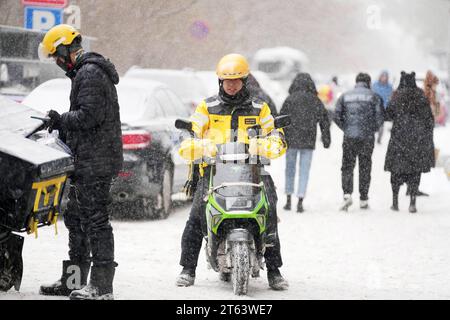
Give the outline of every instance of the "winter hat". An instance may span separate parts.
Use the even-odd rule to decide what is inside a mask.
[[[414,71],[409,74],[404,71],[402,71],[401,74],[400,83],[398,89],[407,88],[417,88],[415,76],[416,75]]]

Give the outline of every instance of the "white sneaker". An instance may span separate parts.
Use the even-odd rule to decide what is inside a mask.
[[[361,200],[360,203],[360,208],[363,209],[368,209],[369,207],[368,200]]]
[[[342,211],[348,211],[349,207],[353,204],[352,198],[350,194],[345,194],[344,197],[344,201],[340,209]]]

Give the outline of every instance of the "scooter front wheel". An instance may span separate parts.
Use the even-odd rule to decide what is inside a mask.
[[[233,290],[235,295],[246,295],[248,291],[248,286],[250,271],[250,250],[248,242],[234,242],[232,245],[232,261],[233,265],[232,278]]]

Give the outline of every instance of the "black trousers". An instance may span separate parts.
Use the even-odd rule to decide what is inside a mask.
[[[418,192],[419,187],[421,178],[421,173],[419,172],[420,173],[403,174],[395,173],[391,173],[391,182],[392,190],[394,195],[398,195],[400,187],[405,183],[407,184],[409,191],[411,196],[416,196]]]
[[[108,266],[114,264],[114,241],[113,230],[109,220],[112,200],[110,192],[112,181],[112,177],[95,177],[83,178],[77,177],[72,180],[69,192],[69,199],[66,210],[64,213],[64,222],[69,231],[69,260],[79,263],[90,261],[92,253],[92,261],[94,266]]]
[[[372,157],[374,146],[374,138],[364,139],[357,139],[344,137],[343,147],[342,172],[342,186],[344,194],[353,194],[353,176],[356,163],[356,159],[358,159],[359,169],[359,184],[360,200],[368,200],[368,195],[371,179]]]
[[[206,229],[206,215],[205,217],[206,203],[203,199],[208,190],[208,180],[209,172],[206,171],[204,177],[199,179],[193,201],[193,205],[181,239],[181,246],[182,250],[180,262],[181,266],[195,269],[197,265],[198,259]],[[272,270],[282,266],[282,262],[277,224],[277,213],[276,209],[277,201],[276,189],[271,176],[267,174],[262,176],[262,180],[266,188],[270,206],[269,217],[267,227],[267,242],[273,245],[272,247],[267,247],[264,255],[267,269]]]

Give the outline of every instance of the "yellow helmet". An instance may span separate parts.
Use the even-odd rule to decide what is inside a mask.
[[[248,76],[250,72],[250,68],[247,59],[243,56],[239,54],[228,54],[221,59],[218,64],[216,69],[216,73],[220,80],[231,79],[237,79],[244,78]]]
[[[54,27],[47,32],[39,46],[38,52],[40,60],[43,61],[48,60],[51,56],[55,54],[58,46],[62,44],[66,46],[71,45],[75,38],[81,35],[75,28],[69,25],[61,24]]]

